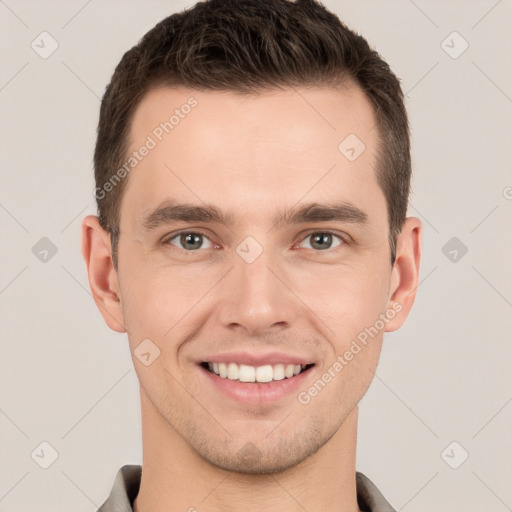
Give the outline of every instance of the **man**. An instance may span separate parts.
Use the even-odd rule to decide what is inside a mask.
[[[311,0],[209,0],[161,21],[122,57],[102,100],[95,157],[96,193],[99,215],[84,218],[82,248],[94,299],[109,328],[127,335],[140,386],[143,440],[143,464],[121,467],[102,512],[237,511],[393,511],[376,486],[355,468],[358,403],[370,384],[377,365],[384,333],[400,328],[412,307],[419,276],[421,221],[406,215],[411,173],[408,124],[399,81],[378,54],[321,5]]]

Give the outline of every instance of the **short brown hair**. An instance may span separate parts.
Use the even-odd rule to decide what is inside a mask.
[[[180,86],[198,90],[221,90],[249,94],[268,89],[293,86],[337,85],[348,79],[359,86],[373,105],[379,136],[377,179],[387,201],[391,263],[395,260],[397,235],[401,231],[407,212],[411,173],[410,147],[408,122],[399,81],[388,65],[363,37],[346,27],[337,16],[315,0],[207,0],[164,19],[142,37],[139,43],[124,54],[114,73],[102,99],[94,158],[96,190],[104,193],[96,194],[99,220],[103,228],[109,231],[112,241],[114,265],[117,269],[117,245],[119,233],[119,215],[122,193],[126,179],[120,181],[106,194],[103,187],[123,164],[126,157],[131,122],[135,108],[149,90],[159,85]]]

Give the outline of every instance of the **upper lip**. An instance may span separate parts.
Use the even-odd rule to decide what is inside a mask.
[[[305,365],[312,364],[313,361],[300,356],[277,352],[271,352],[263,354],[258,354],[246,352],[227,352],[225,353],[208,356],[200,362],[225,363],[232,363],[243,364],[257,367],[267,365],[283,364],[287,365],[291,364],[296,365]]]

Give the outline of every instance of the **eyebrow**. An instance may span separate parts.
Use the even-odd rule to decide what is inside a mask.
[[[236,221],[236,216],[232,211],[224,212],[214,205],[208,204],[201,205],[186,203],[182,203],[172,200],[166,200],[144,217],[142,225],[145,231],[151,231],[174,221],[212,223],[219,223],[228,226],[234,225]],[[274,226],[291,225],[313,222],[335,221],[362,224],[367,224],[368,217],[366,213],[351,203],[343,202],[328,204],[322,204],[313,202],[301,205],[279,213],[272,217],[271,221]]]

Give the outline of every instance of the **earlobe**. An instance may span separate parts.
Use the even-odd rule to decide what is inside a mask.
[[[94,300],[107,325],[113,330],[121,333],[126,332],[122,313],[117,273],[112,263],[110,236],[100,225],[98,217],[90,215],[82,220],[82,254],[87,268],[89,283]]]
[[[401,232],[397,238],[397,245],[396,258],[392,270],[390,292],[390,303],[388,307],[396,312],[392,320],[387,324],[386,329],[387,332],[395,331],[402,326],[410,311],[414,302],[419,281],[419,271],[421,255],[421,234],[422,228],[421,221],[413,216],[406,219]]]

